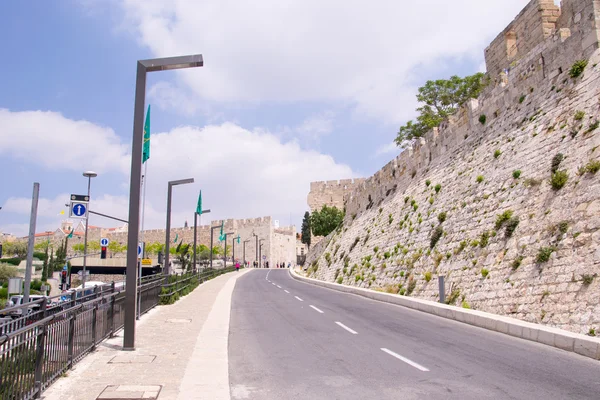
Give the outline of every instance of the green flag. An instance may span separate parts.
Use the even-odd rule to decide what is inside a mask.
[[[178,239],[178,233],[177,233],[175,238],[173,242],[174,243],[176,243]]]
[[[196,213],[201,214],[202,214],[202,198],[201,191],[200,191],[198,199]]]
[[[73,238],[74,228],[73,230],[73,227],[71,231],[67,237],[67,239],[72,238]]]
[[[224,241],[225,240],[225,236],[223,231],[224,229],[224,222],[223,220],[222,225],[220,231],[219,239],[220,241]]]
[[[238,234],[237,241],[238,245],[240,242],[240,237]]]
[[[150,157],[150,104],[147,111],[146,118],[144,126],[143,149],[143,158],[142,162],[145,163]]]

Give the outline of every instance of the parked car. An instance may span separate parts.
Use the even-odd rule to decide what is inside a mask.
[[[16,309],[9,312],[9,315],[14,318],[20,317],[24,315],[24,308],[27,310],[25,314],[30,314],[40,309],[40,302],[33,304],[29,306]],[[24,296],[22,295],[12,295],[7,303],[6,308],[22,305]],[[46,296],[40,295],[30,295],[29,298],[30,302],[34,302],[46,298]]]

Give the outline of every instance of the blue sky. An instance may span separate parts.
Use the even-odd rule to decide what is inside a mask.
[[[81,171],[94,168],[100,175],[93,182],[93,209],[126,218],[128,193],[135,68],[138,59],[196,53],[203,53],[206,67],[193,70],[150,74],[147,85],[147,103],[152,104],[152,154],[148,169],[147,227],[162,227],[164,219],[166,181],[191,176],[197,183],[177,189],[174,206],[174,225],[181,226],[194,211],[197,192],[202,188],[206,206],[213,210],[212,219],[271,215],[283,224],[301,222],[310,181],[370,176],[399,152],[390,145],[400,124],[414,116],[416,88],[429,79],[468,74],[483,70],[483,49],[528,2],[521,0],[485,0],[398,2],[340,2],[258,0],[252,3],[173,0],[51,0],[34,2],[0,2],[0,43],[5,59],[0,65],[0,169],[4,171],[0,200],[0,232],[22,235],[27,231],[32,182],[41,182],[41,198],[38,231],[57,228],[69,193],[84,193],[87,187]],[[93,219],[92,224],[114,226],[109,220]]]

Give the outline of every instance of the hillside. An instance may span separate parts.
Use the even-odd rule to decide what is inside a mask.
[[[595,10],[593,0],[563,1],[562,15],[552,8],[553,28],[547,31],[548,20],[543,20],[544,29],[536,43],[529,35],[525,53],[506,53],[512,33],[525,23],[549,14],[544,0],[533,0],[485,52],[489,71],[501,71],[490,75],[491,84],[478,99],[468,103],[458,113],[353,190],[345,200],[346,217],[343,225],[308,253],[309,275],[320,279],[434,300],[438,298],[438,275],[446,276],[446,298],[453,304],[509,316],[583,333],[600,329],[600,231],[600,148],[599,110],[600,82],[598,31],[595,20],[581,17]],[[575,77],[583,65],[580,60],[588,61],[582,73]],[[497,49],[499,41],[506,47]],[[497,50],[501,56],[489,55]]]

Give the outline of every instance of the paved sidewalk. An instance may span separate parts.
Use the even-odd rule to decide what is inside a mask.
[[[144,399],[174,400],[186,398],[229,399],[227,344],[231,296],[236,279],[251,270],[243,270],[220,276],[201,285],[190,294],[173,305],[157,307],[142,317],[138,324],[136,332],[136,350],[131,352],[121,351],[123,332],[99,345],[97,351],[87,356],[70,371],[67,377],[59,378],[41,397],[47,400]],[[192,390],[196,390],[195,396],[189,397]]]

